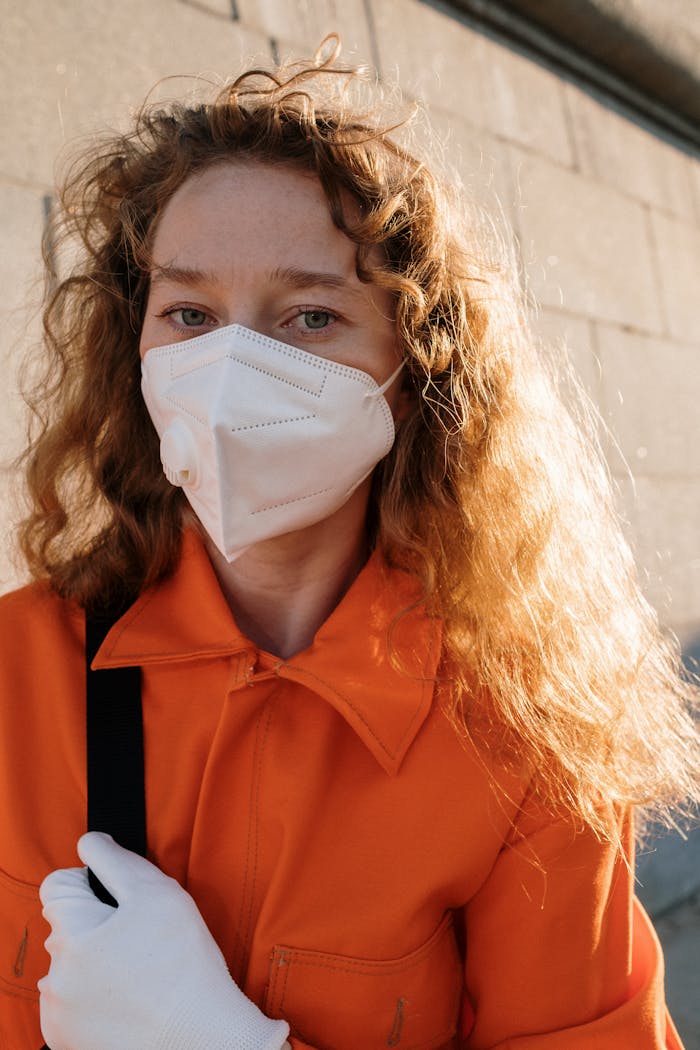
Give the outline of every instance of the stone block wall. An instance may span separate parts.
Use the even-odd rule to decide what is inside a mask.
[[[7,5],[0,82],[10,121],[0,148],[0,198],[4,233],[0,275],[5,290],[0,347],[5,384],[0,426],[0,456],[6,459],[22,444],[22,412],[12,379],[23,342],[38,330],[36,319],[27,321],[23,306],[36,290],[40,234],[53,188],[55,159],[68,141],[123,122],[156,82],[175,73],[225,78],[253,58],[266,63],[282,54],[308,55],[327,31],[338,30],[353,57],[376,67],[384,78],[398,78],[406,96],[424,101],[448,161],[474,195],[505,215],[517,237],[528,293],[539,305],[535,319],[543,338],[556,348],[565,340],[582,378],[611,432],[605,443],[629,531],[651,598],[663,622],[680,636],[688,652],[700,651],[700,474],[698,410],[700,399],[700,162],[696,154],[634,121],[601,97],[542,65],[466,19],[451,5],[413,0],[148,0],[64,0],[59,4],[25,0]],[[15,585],[22,572],[11,562],[14,477],[6,470],[2,486],[0,590]],[[193,91],[192,80],[161,81],[157,97]]]

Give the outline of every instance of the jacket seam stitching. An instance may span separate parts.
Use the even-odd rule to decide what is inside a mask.
[[[251,785],[249,826],[246,856],[246,865],[243,884],[244,890],[239,926],[240,960],[240,979],[244,979],[248,963],[249,945],[257,882],[259,850],[259,805],[263,760],[272,718],[272,706],[270,697],[258,719],[257,733],[262,729],[262,735],[258,742],[253,781]],[[252,857],[252,873],[249,891],[247,890]],[[246,895],[248,900],[246,909]]]

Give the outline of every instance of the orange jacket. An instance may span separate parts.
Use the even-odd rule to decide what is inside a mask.
[[[608,847],[537,809],[525,785],[458,740],[432,693],[440,651],[439,625],[414,608],[392,632],[404,669],[397,670],[387,654],[387,634],[396,612],[412,605],[415,583],[372,558],[308,650],[284,662],[256,650],[234,624],[202,547],[188,535],[176,576],[142,596],[109,632],[94,666],[142,665],[150,858],[192,893],[242,989],[269,1014],[290,1021],[294,1049],[373,1050],[381,1047],[534,1050],[646,1050],[681,1046],[665,1014],[659,944],[640,909],[632,910],[632,875]],[[0,1041],[1,1050],[39,1050],[37,983],[48,967],[37,887],[50,869],[76,865],[75,842],[85,828],[84,626],[81,611],[35,584],[0,599],[2,702],[0,721]]]

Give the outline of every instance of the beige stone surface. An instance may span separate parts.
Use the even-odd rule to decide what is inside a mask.
[[[574,161],[573,145],[565,108],[562,81],[552,72],[500,44],[487,39],[484,57],[486,81],[486,110],[484,117],[486,124],[493,132],[521,145],[552,158],[564,166],[571,166]]]
[[[544,348],[552,357],[557,367],[565,371],[569,365],[573,368],[585,391],[596,405],[600,402],[602,378],[600,362],[592,336],[591,322],[584,318],[547,308],[540,310],[533,319],[533,328],[541,339]]]
[[[688,159],[695,211],[695,225],[700,227],[700,157],[696,156]]]
[[[442,9],[434,8],[417,0],[370,0],[382,74],[390,78],[399,80],[404,90],[428,104],[460,115],[478,126],[487,126],[484,117],[487,103],[486,81],[484,68],[487,45],[484,37],[476,33]]]
[[[358,62],[372,62],[372,44],[363,0],[295,0],[291,3],[287,0],[236,0],[236,5],[241,21],[279,42],[282,55],[291,53],[297,58],[310,56],[326,35],[334,31],[340,35],[343,47],[343,54]]]
[[[614,108],[612,103],[604,103],[576,85],[567,83],[564,88],[570,112],[576,151],[577,165],[582,173],[616,187],[623,193],[668,212],[693,220],[695,216],[689,157],[686,151],[665,141],[647,129],[634,123]]]
[[[238,0],[178,0],[178,3],[192,8],[197,11],[206,15],[212,15],[228,22],[237,19],[239,4]]]
[[[371,0],[382,71],[391,75],[398,73],[402,85],[411,93],[433,106],[460,116],[473,125],[555,158],[565,165],[573,164],[573,151],[566,119],[561,82],[555,75],[480,33],[440,8],[434,8],[417,0]]]
[[[507,145],[484,129],[471,124],[457,116],[435,107],[431,107],[428,116],[431,134],[420,142],[421,154],[431,166],[436,166],[443,171],[450,182],[461,185],[468,196],[482,206],[501,234],[510,242],[517,215],[517,194]]]
[[[27,0],[21,4],[13,4],[3,21],[4,50],[0,71],[2,98],[12,98],[10,133],[12,148],[5,148],[0,157],[0,173],[38,185],[52,184],[55,158],[67,142],[106,126],[124,126],[130,115],[160,79],[186,73],[191,79],[163,81],[153,97],[180,97],[196,90],[191,78],[199,74],[219,80],[239,71],[241,60],[256,56],[270,63],[269,41],[261,32],[190,4],[156,0],[141,4],[83,0],[64,0],[59,4],[47,4],[40,0]]]
[[[576,173],[564,170],[545,160],[513,149],[513,161],[521,196],[519,219],[523,257],[529,276],[529,290],[542,305],[603,320],[632,325],[651,332],[661,332],[662,320],[644,207],[615,190]]]
[[[3,246],[0,255],[0,286],[4,289],[2,323],[0,331],[0,359],[3,377],[2,411],[0,415],[0,461],[17,452],[22,411],[16,391],[16,374],[18,365],[28,344],[38,333],[37,311],[42,292],[42,266],[40,258],[40,244],[44,219],[44,207],[41,194],[23,186],[0,183],[0,213],[3,217]]]
[[[37,311],[42,289],[40,255],[39,249],[44,217],[42,195],[33,189],[17,185],[0,183],[0,213],[3,218],[3,247],[0,253],[0,285],[4,290],[2,320],[0,331],[0,365],[3,377],[0,431],[0,592],[10,589],[20,581],[21,576],[15,564],[12,529],[19,515],[17,477],[11,463],[21,450],[25,426],[25,407],[18,390],[17,371],[28,347],[38,337],[39,325]]]
[[[692,226],[687,223],[653,211],[650,217],[657,261],[657,270],[666,321],[669,333],[679,339],[700,344],[700,226]]]
[[[604,417],[617,439],[620,449],[611,456],[611,468],[624,473],[624,459],[632,472],[658,478],[669,477],[694,479],[700,493],[700,459],[697,454],[700,444],[700,352],[696,346],[648,337],[616,327],[599,324],[597,328],[597,338],[602,374],[602,405]]]

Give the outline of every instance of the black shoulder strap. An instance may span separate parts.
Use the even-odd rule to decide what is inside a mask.
[[[91,665],[95,655],[111,627],[123,610],[101,618],[86,616],[87,771],[87,829],[109,832],[119,844],[144,856],[146,852],[146,832],[143,733],[140,667],[92,670]],[[88,874],[91,887],[100,900],[113,906],[117,903],[90,870]],[[50,1050],[45,1044],[40,1050]]]
[[[146,856],[146,829],[143,734],[140,667],[91,670],[93,658],[119,614],[102,618],[86,617],[87,773],[87,829],[108,832],[121,846]],[[89,871],[90,884],[96,895],[106,903],[117,904],[93,874]]]

